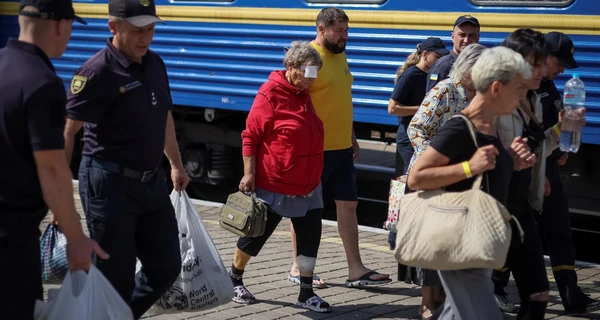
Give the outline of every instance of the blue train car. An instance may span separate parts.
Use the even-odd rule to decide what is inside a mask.
[[[241,174],[240,133],[256,92],[272,70],[280,68],[285,48],[294,40],[312,40],[315,36],[315,20],[320,9],[333,4],[344,9],[351,20],[347,51],[350,67],[355,79],[353,90],[355,128],[359,138],[393,141],[398,120],[386,112],[396,69],[415,48],[417,43],[430,36],[438,36],[451,45],[450,35],[454,21],[460,15],[469,13],[478,18],[481,24],[481,43],[487,46],[497,45],[512,31],[521,27],[529,27],[544,32],[558,30],[571,35],[576,47],[576,58],[581,66],[578,71],[588,87],[588,123],[583,136],[584,145],[566,170],[573,196],[580,198],[576,203],[584,203],[579,210],[591,210],[599,190],[594,184],[598,175],[600,135],[600,8],[595,0],[440,0],[418,1],[383,0],[156,0],[159,16],[166,21],[166,25],[158,25],[152,48],[162,56],[168,68],[182,154],[187,168],[195,182],[194,187],[208,198],[212,195],[220,195],[236,187]],[[53,62],[67,87],[75,69],[105,45],[106,38],[110,36],[107,25],[107,0],[75,0],[76,13],[88,20],[89,26],[74,24],[73,34],[64,57]],[[0,1],[0,44],[4,45],[7,37],[17,35],[16,17],[18,10],[18,1]],[[567,73],[556,80],[560,88],[571,75]]]

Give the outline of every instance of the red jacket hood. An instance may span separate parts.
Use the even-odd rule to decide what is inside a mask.
[[[305,92],[308,90],[299,90],[291,85],[287,80],[286,78],[286,74],[287,70],[278,70],[271,72],[268,79],[275,82],[287,91],[293,94],[297,95],[303,92]]]

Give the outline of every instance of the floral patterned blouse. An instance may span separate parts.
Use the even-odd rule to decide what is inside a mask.
[[[427,94],[409,125],[407,131],[408,136],[415,151],[411,159],[407,173],[407,175],[418,158],[428,146],[432,138],[446,121],[466,108],[469,102],[468,102],[465,90],[460,82],[454,83],[448,78],[436,84]]]

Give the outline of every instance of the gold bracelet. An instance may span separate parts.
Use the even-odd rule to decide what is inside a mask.
[[[468,162],[469,161],[465,161],[461,163],[465,174],[467,178],[471,178],[473,177],[470,166]]]
[[[558,127],[558,124],[557,124],[552,127],[552,128],[554,132],[555,132],[557,136],[560,136],[561,135],[561,131]]]

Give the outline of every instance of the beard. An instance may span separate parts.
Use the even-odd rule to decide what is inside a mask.
[[[326,49],[334,54],[339,54],[344,52],[345,51],[346,43],[345,41],[338,40],[338,42],[334,43],[328,40],[329,39],[324,39],[324,45]]]

